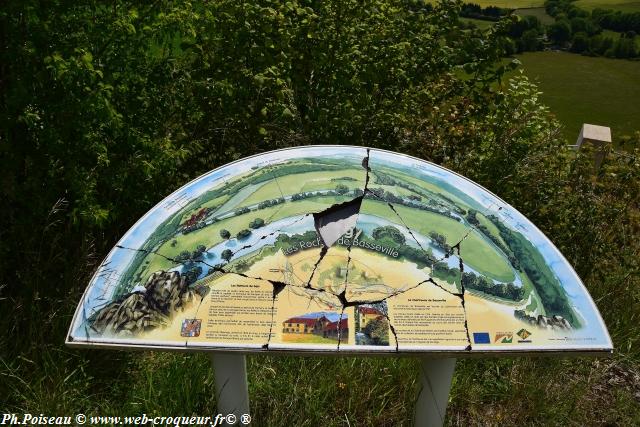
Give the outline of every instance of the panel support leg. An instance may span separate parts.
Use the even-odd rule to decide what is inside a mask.
[[[244,414],[249,414],[249,401],[246,368],[246,360],[245,356],[241,354],[219,353],[212,353],[211,358],[214,370],[215,383],[217,406],[217,412],[225,416],[231,414],[235,415],[235,423],[227,422],[228,425],[238,424]]]
[[[421,361],[421,370],[420,374],[421,390],[416,402],[414,421],[415,427],[438,427],[443,425],[456,361],[456,358],[440,359],[433,359],[423,358]]]

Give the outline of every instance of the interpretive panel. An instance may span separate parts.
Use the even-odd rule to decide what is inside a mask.
[[[192,181],[159,203],[131,228],[101,264],[80,301],[67,338],[68,345],[211,350],[343,352],[444,352],[458,355],[487,352],[608,352],[613,346],[600,314],[578,276],[553,244],[522,214],[485,189],[459,175],[428,162],[400,154],[360,147],[310,146],[272,152],[234,162]],[[335,224],[331,239],[324,233]]]

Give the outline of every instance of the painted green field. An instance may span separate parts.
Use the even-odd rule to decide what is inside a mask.
[[[506,260],[501,256],[477,233],[473,231],[464,241],[461,245],[461,256],[471,266],[478,271],[489,276],[505,282],[514,280],[513,273]],[[436,231],[445,236],[450,244],[454,244],[461,240],[469,229],[459,222],[434,213],[396,205],[394,207],[406,225],[411,229],[427,237],[431,231]],[[389,218],[393,214],[385,203],[371,200],[367,200],[362,210],[368,214]]]
[[[240,203],[237,206],[249,206],[267,200],[281,197],[283,195],[290,195],[304,191],[308,192],[312,191],[333,189],[339,184],[345,185],[350,188],[362,188],[364,184],[365,175],[363,171],[352,169],[340,171],[332,171],[329,175],[325,172],[321,171],[311,172],[300,174],[294,174],[280,177],[276,180],[272,180],[265,184]],[[356,179],[352,180],[331,181],[331,178],[340,178],[345,177]]]
[[[335,203],[346,201],[347,197],[335,197],[331,196],[285,203],[245,214],[233,216],[204,228],[187,234],[181,234],[163,244],[157,251],[167,257],[174,257],[184,250],[193,251],[199,245],[203,245],[208,248],[223,241],[219,231],[226,228],[234,237],[240,230],[249,228],[249,223],[258,217],[270,222],[289,217],[323,210]],[[151,256],[150,263],[142,266],[140,271],[143,277],[148,273],[172,267],[172,263],[161,256]],[[259,229],[252,232],[259,235]],[[171,245],[173,240],[177,241],[175,245]]]
[[[186,220],[193,214],[197,213],[200,209],[205,208],[215,208],[220,206],[226,202],[229,198],[229,195],[223,195],[216,198],[210,200],[197,207],[186,212],[182,217],[181,222]]]
[[[390,175],[395,178],[400,179],[406,182],[414,185],[419,188],[427,189],[437,194],[443,194],[443,190],[439,187],[433,183],[405,173],[396,170],[388,169],[383,169],[383,173],[384,172]],[[446,193],[446,197],[450,199],[454,202],[460,206],[464,206],[467,204],[455,195],[456,194]]]
[[[570,143],[574,143],[579,133],[582,123],[588,123],[612,127],[613,139],[640,129],[640,62],[596,57],[589,57],[563,52],[534,52],[516,56],[521,62],[527,76],[538,84],[543,93],[542,98],[564,126],[564,135]]]

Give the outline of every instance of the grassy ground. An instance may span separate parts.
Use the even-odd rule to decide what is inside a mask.
[[[614,139],[639,129],[640,105],[640,62],[596,57],[589,57],[563,52],[534,52],[516,56],[521,62],[527,76],[538,83],[540,89],[543,93],[542,98],[565,127],[564,134],[570,143],[575,143],[583,122],[611,127]]]
[[[40,355],[46,362],[32,361],[29,374],[3,368],[4,377],[0,388],[11,389],[19,401],[3,402],[2,410],[36,413],[106,415],[145,414],[152,415],[206,415],[217,412],[212,370],[207,356],[169,353],[85,351],[67,350],[58,346]],[[625,376],[629,371],[625,365],[611,360],[543,358],[462,359],[458,361],[447,414],[446,425],[575,425],[637,425],[639,420],[638,402],[633,399],[633,383]],[[350,426],[361,425],[410,426],[418,385],[419,362],[414,358],[310,357],[268,356],[255,355],[248,357],[249,392],[251,397],[251,413],[257,426]]]

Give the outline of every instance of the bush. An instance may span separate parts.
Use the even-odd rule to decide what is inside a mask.
[[[251,235],[251,231],[247,229],[243,229],[238,232],[236,236],[238,240],[239,239],[244,239],[250,236]]]
[[[250,222],[249,227],[252,229],[257,229],[265,225],[265,221],[261,218],[256,218]]]

